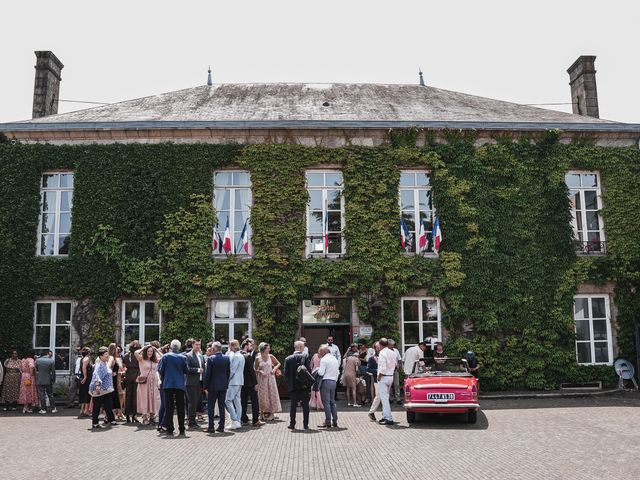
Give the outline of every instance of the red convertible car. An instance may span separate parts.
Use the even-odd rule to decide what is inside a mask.
[[[477,414],[480,407],[478,401],[478,380],[470,373],[466,359],[450,358],[427,358],[416,361],[411,375],[405,379],[404,390],[405,398],[404,405],[407,415],[408,424],[416,421],[416,413],[440,413],[444,414],[453,413],[467,413],[467,423],[475,423],[477,419]]]

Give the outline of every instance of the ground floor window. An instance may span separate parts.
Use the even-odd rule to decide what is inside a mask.
[[[38,301],[35,305],[34,333],[33,342],[34,349],[37,356],[45,356],[50,349],[54,355],[56,370],[69,372],[71,359],[70,342],[72,310],[72,302],[67,300],[65,301]]]
[[[611,336],[610,308],[608,295],[576,295],[574,299],[574,316],[576,332],[576,354],[578,363],[591,365],[600,364],[611,364],[613,356]]]
[[[124,300],[122,307],[122,343],[125,349],[132,340],[137,340],[143,345],[155,340],[159,341],[161,330],[161,312],[157,301],[135,300]]]
[[[213,339],[220,342],[225,350],[228,348],[229,340],[234,339],[241,341],[243,337],[247,337],[251,336],[252,326],[252,320],[251,303],[246,300],[213,300],[211,310],[211,319],[213,330]]]
[[[436,338],[441,341],[442,335],[440,301],[438,298],[430,297],[403,297],[401,300],[401,321],[402,343],[404,351],[408,348],[416,345],[427,337]]]

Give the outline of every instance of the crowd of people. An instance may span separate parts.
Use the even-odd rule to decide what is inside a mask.
[[[430,338],[408,349],[402,357],[393,340],[382,338],[369,347],[365,341],[351,344],[343,356],[331,336],[311,356],[303,337],[294,342],[294,352],[281,363],[271,352],[271,346],[264,341],[257,346],[252,338],[229,341],[226,353],[219,341],[209,342],[203,352],[201,339],[187,339],[183,348],[179,339],[161,347],[157,341],[143,346],[136,340],[130,343],[126,355],[116,343],[100,348],[94,362],[90,348],[77,348],[74,369],[69,384],[69,407],[73,407],[77,398],[80,408],[80,417],[90,417],[95,429],[123,422],[154,426],[160,432],[173,435],[175,414],[179,433],[184,435],[186,426],[191,430],[202,429],[199,424],[206,422],[204,429],[209,433],[225,431],[227,414],[230,420],[229,431],[248,425],[258,427],[276,419],[282,410],[277,378],[283,375],[290,398],[289,429],[295,429],[297,407],[302,407],[304,430],[309,428],[309,413],[311,409],[324,411],[324,421],[318,428],[338,428],[338,413],[336,404],[338,385],[344,385],[347,407],[369,406],[369,418],[377,422],[376,411],[382,406],[382,417],[378,423],[389,425],[393,423],[391,403],[402,403],[400,369],[408,376],[419,358],[446,356],[442,342],[433,344]],[[18,404],[23,405],[23,412],[57,413],[53,393],[56,371],[52,352],[35,359],[32,351],[20,360],[16,350],[0,367],[1,402],[6,410],[16,410]],[[477,376],[478,366],[472,352],[468,352],[467,359],[471,372]]]

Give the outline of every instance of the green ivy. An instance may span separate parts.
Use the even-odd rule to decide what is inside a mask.
[[[31,344],[34,299],[53,296],[78,299],[74,322],[81,328],[83,343],[104,344],[114,339],[115,306],[121,298],[159,297],[165,318],[164,339],[212,336],[207,307],[211,298],[251,298],[256,338],[269,341],[279,356],[289,351],[299,323],[299,302],[323,291],[354,297],[360,321],[374,326],[374,336],[398,336],[399,299],[421,288],[442,299],[444,323],[449,334],[447,349],[456,355],[473,348],[481,362],[483,389],[552,388],[565,381],[612,380],[611,368],[576,366],[572,302],[578,284],[615,282],[617,341],[623,355],[634,359],[633,329],[639,314],[640,235],[637,191],[640,155],[636,149],[595,147],[589,144],[560,145],[557,132],[517,142],[505,138],[477,147],[473,133],[447,132],[445,144],[428,137],[425,148],[416,148],[419,129],[390,131],[390,147],[313,148],[290,145],[92,145],[88,146],[0,145],[0,182],[4,198],[0,205],[0,355],[15,347],[26,348]],[[339,260],[305,259],[305,169],[338,164],[344,173],[347,256]],[[211,257],[211,239],[216,216],[212,206],[212,171],[230,166],[251,171],[253,203],[252,221],[254,256],[250,259]],[[401,168],[430,169],[433,192],[444,235],[444,248],[438,259],[399,254],[398,180]],[[572,245],[569,207],[564,175],[569,168],[599,170],[604,184],[604,217],[608,254],[603,257],[576,257]],[[69,258],[40,258],[35,256],[41,174],[58,168],[75,171],[73,236]],[[277,319],[275,305],[281,305],[282,316]]]

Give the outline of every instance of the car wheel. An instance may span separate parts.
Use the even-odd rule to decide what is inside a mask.
[[[467,422],[471,424],[475,424],[477,421],[477,410],[470,410],[472,409],[468,410],[468,415]]]
[[[408,411],[406,412],[407,418],[407,422],[410,424],[415,422],[416,420],[416,413],[412,411]]]

